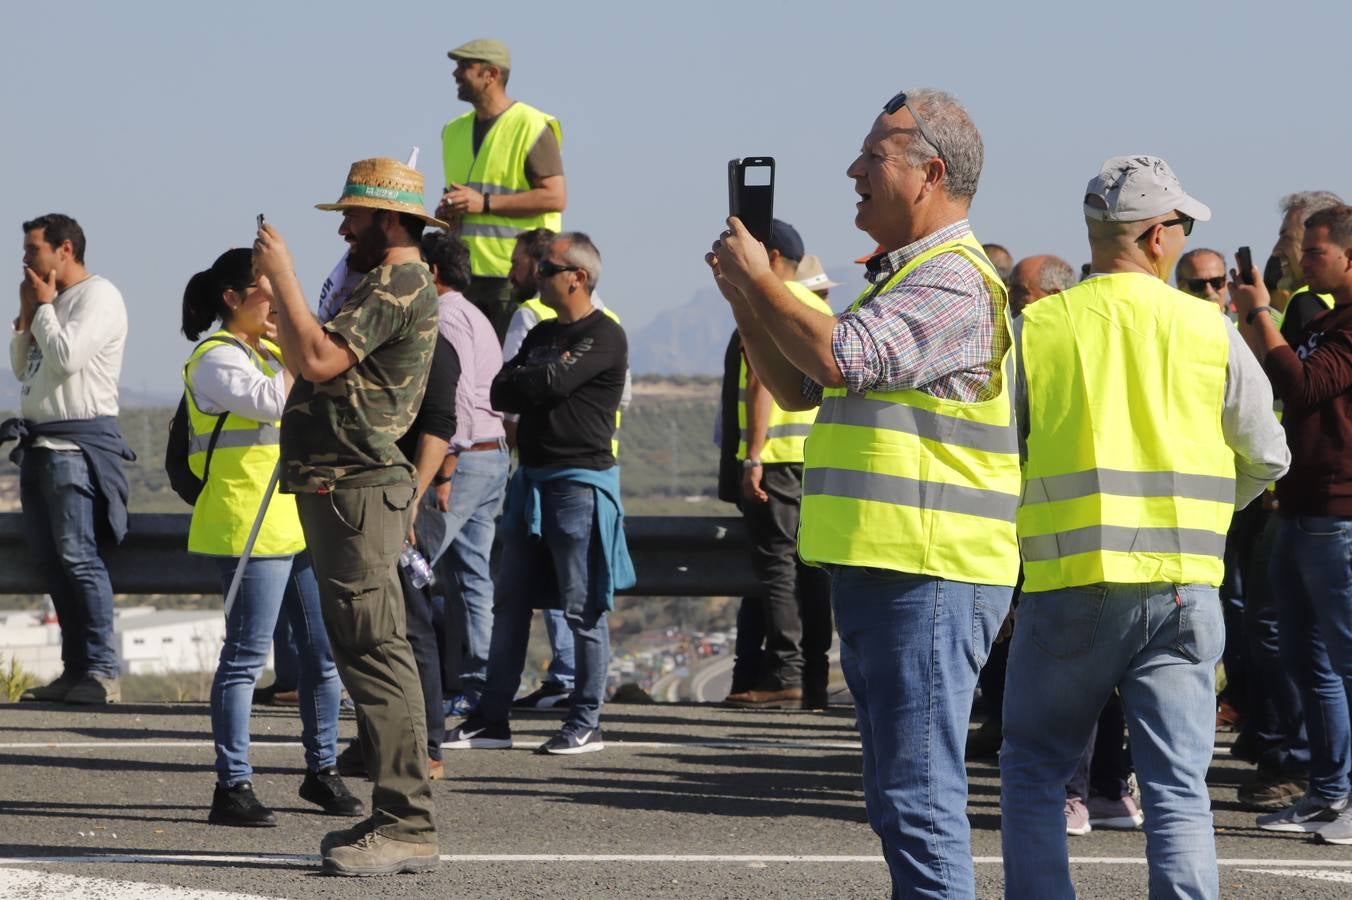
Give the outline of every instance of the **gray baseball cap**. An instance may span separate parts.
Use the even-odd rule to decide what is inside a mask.
[[[1207,221],[1212,217],[1209,207],[1187,194],[1176,176],[1162,158],[1146,155],[1114,156],[1103,163],[1098,174],[1088,183],[1084,200],[1084,214],[1087,219],[1116,222],[1130,222],[1151,219],[1175,210],[1198,221]]]

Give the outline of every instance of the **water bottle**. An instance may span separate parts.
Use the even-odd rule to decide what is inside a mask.
[[[434,573],[424,556],[410,543],[406,540],[399,562],[400,566],[408,570],[410,581],[414,587],[421,589],[432,585],[435,581]]]

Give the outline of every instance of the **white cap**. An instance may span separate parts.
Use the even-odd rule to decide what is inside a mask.
[[[1151,219],[1175,211],[1199,221],[1208,221],[1212,213],[1207,206],[1184,192],[1180,182],[1163,158],[1148,155],[1115,156],[1104,162],[1098,175],[1089,182],[1084,199],[1085,218],[1102,221],[1129,222]]]

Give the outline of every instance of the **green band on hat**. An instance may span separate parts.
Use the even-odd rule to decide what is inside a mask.
[[[344,188],[342,198],[359,197],[406,203],[422,207],[424,199],[422,194],[395,189],[370,185],[348,183]]]

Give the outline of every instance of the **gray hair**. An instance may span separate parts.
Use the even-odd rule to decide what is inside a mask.
[[[1049,256],[1042,261],[1037,278],[1039,288],[1049,294],[1062,292],[1075,285],[1077,281],[1077,273],[1068,263],[1058,257]]]
[[[1301,191],[1288,194],[1281,199],[1279,205],[1283,215],[1289,214],[1294,210],[1300,210],[1307,216],[1325,209],[1343,205],[1343,200],[1332,191]]]
[[[561,255],[564,261],[581,269],[587,274],[587,289],[589,294],[595,290],[600,279],[602,267],[600,252],[590,237],[584,233],[575,231],[560,233],[555,240],[568,241],[567,246]]]
[[[939,146],[935,147],[916,130],[908,143],[905,155],[909,165],[918,167],[937,155],[946,163],[946,172],[943,185],[946,192],[952,198],[969,200],[975,195],[983,163],[984,151],[981,136],[965,109],[951,93],[933,89],[921,89],[907,94],[908,105],[917,109]]]

